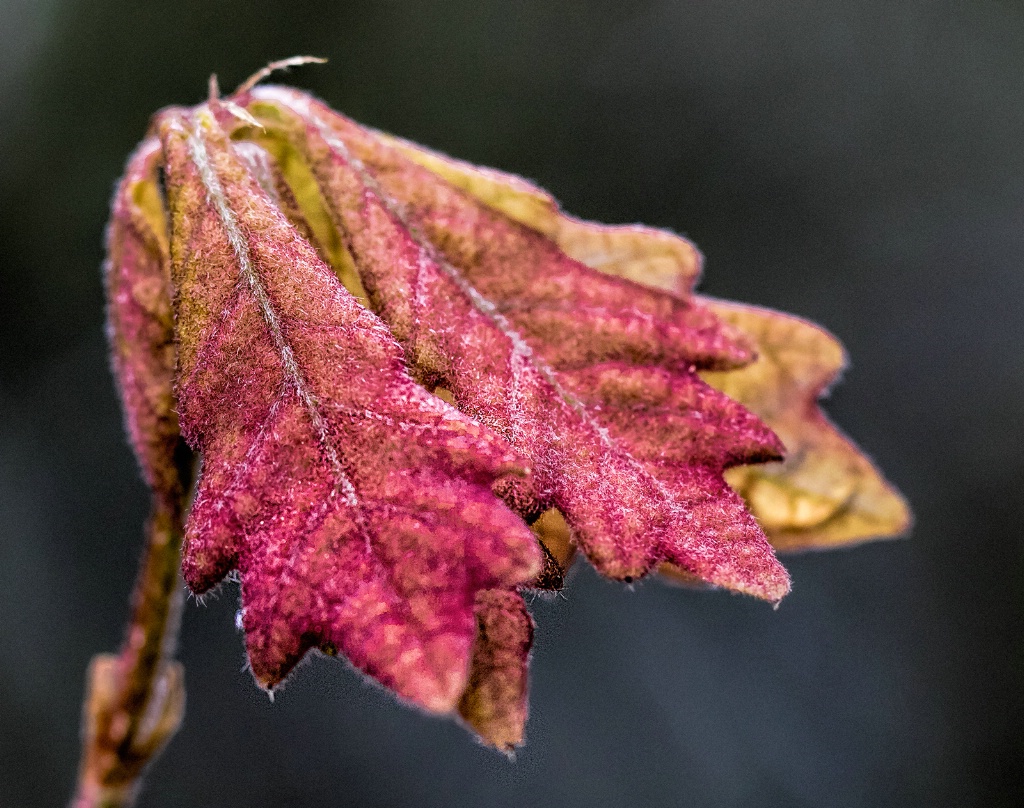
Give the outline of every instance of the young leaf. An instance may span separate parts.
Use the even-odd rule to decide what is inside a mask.
[[[520,595],[512,591],[488,590],[477,594],[476,609],[478,631],[469,683],[459,705],[459,714],[485,742],[507,753],[522,743],[527,711],[528,659],[533,637],[533,622]]]
[[[405,372],[401,350],[382,323],[349,294],[254,179],[208,108],[188,114],[171,109],[160,117],[172,227],[172,267],[179,352],[177,397],[183,435],[203,456],[203,468],[186,531],[184,575],[195,592],[207,591],[234,567],[241,573],[243,622],[253,675],[267,688],[279,683],[310,646],[343,651],[351,662],[409,700],[435,712],[453,710],[465,689],[476,626],[474,606],[477,591],[525,584],[540,571],[540,554],[529,529],[491,494],[490,485],[500,475],[525,473],[523,465],[504,440],[419,387]]]
[[[533,463],[532,481],[504,485],[504,497],[530,520],[552,506],[563,513],[582,549],[603,574],[630,581],[663,562],[675,563],[711,583],[776,602],[789,590],[788,578],[754,520],[722,478],[723,469],[739,463],[777,458],[781,448],[773,434],[745,409],[700,381],[696,369],[734,367],[752,359],[745,341],[701,305],[599,273],[564,254],[551,240],[493,210],[402,155],[379,137],[303,94],[279,88],[262,88],[238,102],[307,157],[373,306],[401,343],[423,384],[447,388],[460,408],[500,432]]]
[[[909,529],[911,518],[906,501],[857,447],[830,422],[815,402],[823,396],[846,364],[842,345],[823,329],[796,317],[751,306],[715,301],[708,304],[718,315],[750,335],[758,345],[758,359],[749,366],[726,373],[706,373],[702,376],[713,386],[749,407],[771,425],[788,449],[784,463],[734,468],[725,477],[745,498],[777,549],[787,551],[833,547],[880,537],[899,536]]]
[[[124,408],[126,428],[146,481],[157,497],[174,503],[182,493],[177,463],[180,441],[173,389],[175,368],[175,355],[166,213],[159,188],[158,173],[162,157],[159,140],[150,137],[137,148],[115,193],[107,236],[107,257],[104,268],[107,299],[107,329],[114,369]]]
[[[777,550],[789,551],[837,546],[904,534],[912,521],[907,503],[856,445],[832,424],[817,405],[846,364],[842,346],[826,331],[799,318],[756,307],[705,299],[701,302],[724,320],[750,336],[758,358],[744,367],[700,373],[704,380],[754,412],[779,435],[787,451],[783,462],[739,466],[726,472],[726,479],[740,492]],[[383,133],[381,138],[421,165],[505,215],[552,238],[569,255],[598,270],[687,297],[700,274],[702,258],[692,243],[671,233],[641,226],[610,226],[579,220],[562,212],[551,195],[519,177],[460,161]],[[700,580],[675,569],[673,578],[690,583]]]
[[[151,753],[181,718],[181,670],[163,657],[181,530],[184,438],[204,462],[188,521],[183,572],[197,594],[238,570],[250,666],[259,683],[274,688],[310,648],[339,652],[404,698],[435,712],[457,711],[485,742],[508,751],[522,742],[533,626],[519,589],[559,589],[579,546],[603,574],[628,581],[657,569],[688,585],[724,587],[778,603],[790,584],[762,530],[727,480],[743,495],[779,550],[833,545],[903,530],[910,519],[904,501],[815,405],[842,365],[841,347],[825,332],[787,315],[694,297],[702,258],[690,241],[642,226],[603,226],[564,215],[550,195],[517,177],[467,164],[354,123],[301,92],[254,86],[273,69],[318,60],[300,57],[267,66],[224,100],[212,78],[209,102],[191,110],[166,109],[132,160],[115,198],[106,271],[110,337],[131,440],[155,497],[149,554],[134,609],[154,630],[132,633],[119,667],[143,672],[122,680],[108,710],[99,701],[111,685],[97,678],[88,760],[129,761],[108,751]],[[174,684],[161,737],[111,732],[115,714],[142,715],[160,681]]]

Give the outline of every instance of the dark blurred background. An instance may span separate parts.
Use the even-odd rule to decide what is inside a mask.
[[[708,256],[704,292],[792,311],[825,324],[845,342],[854,362],[827,407],[909,496],[918,519],[911,539],[788,559],[795,589],[778,611],[751,599],[673,589],[651,580],[628,590],[579,567],[563,600],[538,600],[528,744],[512,762],[479,746],[459,726],[405,709],[336,660],[307,663],[272,706],[243,670],[242,638],[232,625],[238,594],[230,585],[204,607],[188,604],[180,647],[190,685],[187,721],[148,778],[141,806],[719,806],[1024,806],[1024,568],[1020,530],[1024,518],[1024,10],[1020,2],[577,2],[468,0],[422,3],[0,0],[0,806],[62,805],[74,785],[84,671],[91,654],[119,646],[148,501],[124,438],[103,338],[102,233],[113,183],[155,108],[201,100],[211,71],[229,88],[270,59],[308,52],[330,58],[330,65],[300,69],[290,79],[358,119],[465,158],[536,178],[576,214],[611,222],[641,221],[687,233]]]

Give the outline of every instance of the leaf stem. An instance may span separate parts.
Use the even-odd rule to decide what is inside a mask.
[[[97,654],[90,662],[83,713],[83,750],[72,808],[119,808],[132,805],[144,770],[181,725],[185,699],[183,666],[172,659],[179,623],[183,590],[179,575],[184,504],[181,496],[154,493],[151,515],[146,526],[147,541],[133,595],[131,616],[119,655]]]

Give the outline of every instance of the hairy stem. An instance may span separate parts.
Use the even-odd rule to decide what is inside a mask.
[[[72,808],[117,808],[132,804],[145,767],[153,760],[181,724],[185,699],[183,666],[171,658],[178,631],[183,589],[179,579],[184,501],[180,495],[154,494],[151,514],[146,527],[147,542],[133,596],[131,616],[119,655],[97,654],[89,666],[83,716],[83,750]]]

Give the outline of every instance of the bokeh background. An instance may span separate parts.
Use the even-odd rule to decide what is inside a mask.
[[[611,222],[641,221],[687,233],[707,254],[704,292],[789,310],[825,324],[845,342],[854,361],[827,407],[908,495],[918,518],[911,539],[788,559],[795,589],[777,612],[751,599],[674,589],[650,580],[627,590],[578,567],[564,598],[533,602],[538,623],[528,744],[512,762],[477,745],[460,727],[401,707],[335,659],[307,663],[272,706],[244,671],[235,588],[186,612],[181,645],[190,690],[186,723],[148,778],[141,806],[593,806],[1024,806],[1024,542],[1024,272],[1024,6],[1012,1],[594,2],[535,0],[417,2],[2,0],[0,4],[0,806],[62,805],[72,789],[78,752],[79,708],[88,657],[119,645],[148,501],[124,439],[102,333],[102,232],[113,183],[156,107],[201,101],[211,71],[229,88],[269,60],[303,52],[330,57],[330,65],[299,70],[290,78],[360,120],[463,157],[535,178],[576,214]]]

